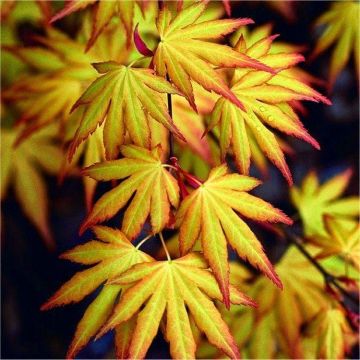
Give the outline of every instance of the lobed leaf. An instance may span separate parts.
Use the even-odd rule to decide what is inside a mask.
[[[236,19],[214,20],[195,23],[207,7],[205,2],[198,2],[182,10],[173,18],[170,12],[166,6],[161,10],[157,20],[157,26],[160,37],[160,41],[154,55],[154,63],[157,73],[162,76],[168,75],[177,88],[184,94],[192,107],[196,110],[196,106],[190,78],[195,81],[209,91],[213,91],[228,99],[238,107],[243,108],[242,104],[228,87],[212,66],[236,68],[234,67],[248,67],[270,72],[274,70],[244,54],[236,52],[227,46],[205,41],[207,39],[218,39],[225,35],[230,33],[240,26],[251,23],[252,19]]]
[[[77,354],[98,332],[108,318],[120,293],[124,290],[125,286],[110,284],[104,284],[130,268],[134,264],[153,261],[151,257],[134,247],[121,231],[103,226],[97,226],[93,228],[98,240],[93,240],[83,245],[78,246],[64,254],[62,258],[94,266],[77,273],[67,282],[45,303],[41,306],[41,310],[47,310],[54,307],[80,301],[102,284],[104,285],[95,299],[88,307],[78,325],[73,339],[67,354],[67,358],[74,358]],[[118,342],[118,350],[120,351],[120,342]],[[123,352],[127,348],[123,346]]]
[[[113,189],[102,196],[95,204],[93,208],[81,226],[80,233],[83,233],[88,227],[108,219],[113,216],[121,209],[125,206],[134,193],[135,194],[124,214],[124,218],[122,224],[122,230],[129,238],[134,239],[140,232],[149,214],[153,233],[158,233],[168,224],[170,217],[170,206],[177,207],[179,202],[179,190],[178,185],[175,179],[165,168],[161,162],[161,152],[158,152],[156,148],[152,151],[132,145],[122,147],[122,152],[125,158],[96,164],[88,168],[84,169],[83,173],[97,180],[126,179]]]
[[[230,299],[229,280],[229,269],[227,259],[227,242],[231,245],[241,257],[245,258],[253,265],[257,267],[267,275],[277,286],[282,287],[281,282],[264,253],[260,243],[252,232],[237,214],[259,221],[282,222],[286,224],[292,224],[291,220],[279,210],[274,208],[264,201],[246,193],[242,190],[249,190],[258,185],[258,180],[235,174],[227,174],[227,167],[223,165],[215,168],[210,172],[208,180],[195,190],[183,201],[177,214],[177,226],[181,228],[179,237],[180,245],[180,253],[184,254],[191,250],[196,240],[200,238],[205,258],[207,259],[222,292],[225,305],[229,306]]]
[[[211,272],[204,268],[204,259],[198,254],[191,254],[173,261],[160,262],[153,264],[138,264],[113,281],[120,284],[132,282],[132,286],[126,291],[108,322],[100,332],[98,336],[121,324],[139,312],[138,318],[129,350],[129,358],[144,358],[148,349],[158,330],[162,316],[166,317],[166,326],[165,330],[166,338],[170,343],[170,351],[173,358],[195,358],[196,344],[191,327],[189,318],[191,314],[198,328],[205,333],[210,342],[221,349],[232,358],[238,358],[239,354],[234,341],[225,323],[211,300],[220,297],[220,290]],[[232,301],[243,304],[254,305],[252,301],[235,289],[231,287]]]
[[[337,199],[342,195],[349,183],[352,173],[349,168],[341,173],[331,178],[320,186],[316,172],[310,172],[303,180],[301,188],[296,187],[290,188],[290,193],[291,199],[295,207],[299,210],[302,221],[304,225],[304,231],[306,236],[311,238],[318,237],[328,237],[324,221],[324,215],[335,216],[338,220],[347,219],[353,219],[358,217],[359,213],[359,198],[356,196],[351,196],[341,199]]]
[[[274,54],[270,53],[273,41],[277,36],[268,36],[255,41],[251,46],[247,46],[245,39],[242,34],[234,49],[253,57],[266,64],[278,70],[276,75],[257,70],[235,69],[230,80],[231,90],[243,104],[243,109],[236,106],[227,99],[220,98],[215,105],[207,132],[218,126],[221,157],[222,161],[231,147],[238,170],[245,175],[249,173],[251,156],[257,156],[255,146],[259,147],[264,154],[277,166],[291,186],[292,177],[284,156],[284,152],[278,138],[273,134],[273,130],[278,130],[284,133],[306,141],[318,149],[320,148],[318,142],[310,136],[289,104],[295,101],[306,100],[330,104],[329,100],[298,79],[293,76],[288,76],[279,71],[292,67],[301,59],[300,55],[292,53],[282,53]]]
[[[97,71],[103,75],[93,82],[75,104],[73,109],[85,105],[84,113],[69,150],[69,161],[73,156],[77,147],[100,125],[105,121],[104,132],[104,138],[105,154],[107,159],[113,159],[117,157],[120,147],[125,142],[125,133],[127,132],[132,142],[136,145],[147,148],[151,147],[151,136],[150,117],[157,121],[184,141],[183,137],[172,121],[162,97],[160,93],[178,93],[165,79],[154,75],[153,70],[137,69],[123,66],[114,62],[93,64]]]

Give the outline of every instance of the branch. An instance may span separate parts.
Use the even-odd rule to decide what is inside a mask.
[[[338,279],[333,275],[328,272],[305,248],[301,239],[296,235],[290,232],[288,228],[282,227],[283,232],[289,242],[295,245],[298,249],[309,261],[319,272],[323,275],[325,283],[330,286],[332,285],[344,296],[350,300],[357,305],[359,304],[359,299],[349,292],[338,283]]]

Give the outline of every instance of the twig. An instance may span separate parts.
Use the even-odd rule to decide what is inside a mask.
[[[312,256],[305,248],[300,238],[292,233],[284,227],[282,227],[283,232],[288,240],[290,242],[296,246],[299,251],[303,254],[316,269],[323,275],[325,283],[329,285],[332,285],[340,291],[340,293],[357,305],[359,304],[359,299],[351,294],[344,288],[339,284],[335,276],[331,274],[314,258]]]

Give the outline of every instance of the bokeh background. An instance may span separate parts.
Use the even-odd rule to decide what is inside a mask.
[[[60,253],[84,241],[86,237],[78,238],[78,228],[85,215],[82,185],[80,179],[68,178],[60,187],[55,178],[46,177],[48,188],[50,207],[50,222],[57,245],[55,252],[49,252],[31,223],[27,220],[11,192],[2,204],[1,255],[1,317],[1,358],[63,358],[75,330],[77,323],[94,296],[88,297],[80,303],[46,312],[40,312],[40,306],[60,285],[71,277],[81,267],[58,259]],[[297,184],[310,169],[317,169],[322,181],[351,166],[355,170],[348,192],[355,195],[358,191],[359,91],[352,60],[340,75],[331,94],[328,94],[334,105],[330,107],[312,103],[306,103],[307,114],[301,117],[305,126],[321,145],[321,151],[316,151],[303,142],[290,139],[289,142],[295,150],[296,155],[290,157],[288,161]],[[305,55],[309,54],[319,35],[319,29],[315,30],[312,25],[317,17],[330,7],[331,2],[321,1],[292,2],[292,13],[283,14],[273,3],[260,1],[256,2],[232,2],[233,17],[251,17],[259,25],[271,22],[274,26],[272,31],[281,35],[280,39],[293,44],[304,45],[306,49]],[[271,167],[269,177],[257,194],[291,214],[295,211],[288,201],[288,187],[278,171]],[[112,333],[91,344],[78,356],[84,358],[100,358],[113,357],[112,340]],[[16,25],[16,37],[25,47],[31,43],[31,34],[42,34],[42,29],[30,15],[21,18]],[[321,79],[327,79],[330,51],[325,54],[310,63],[306,62],[302,67],[315,76]],[[151,347],[147,358],[169,358],[167,345],[159,336]],[[73,15],[55,25],[74,37],[78,27],[77,16]],[[265,244],[271,260],[275,261],[281,252],[273,239],[267,238]],[[31,7],[37,6],[30,2],[26,1],[19,4],[32,15]],[[2,69],[5,86],[7,73],[13,69]],[[144,250],[154,250],[150,242]],[[326,94],[326,89],[319,87],[320,91]],[[253,169],[253,175],[260,175]],[[358,354],[354,352],[353,357],[357,358]],[[97,192],[103,192],[101,186]],[[118,223],[116,218],[112,224]]]

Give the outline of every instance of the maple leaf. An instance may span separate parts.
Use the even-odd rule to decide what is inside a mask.
[[[290,189],[290,195],[292,203],[299,211],[304,227],[304,233],[306,237],[312,238],[316,236],[328,237],[324,222],[324,214],[335,216],[338,219],[350,219],[359,216],[359,198],[356,196],[351,196],[341,199],[337,199],[344,193],[353,172],[349,169],[333,177],[320,186],[318,178],[316,173],[312,171],[304,178],[300,188],[295,186]]]
[[[338,75],[344,68],[349,60],[352,51],[354,52],[355,60],[355,68],[359,77],[360,60],[359,62],[359,41],[360,43],[358,22],[360,7],[359,3],[355,1],[345,1],[343,2],[337,2],[332,4],[330,10],[327,11],[318,18],[315,23],[316,26],[321,26],[325,25],[325,29],[319,39],[312,55],[313,57],[317,56],[331,46],[336,43],[335,48],[332,54],[331,59],[329,73],[329,87],[332,88]]]
[[[87,140],[81,144],[70,162],[67,161],[68,156],[64,156],[62,168],[60,174],[60,179],[63,179],[64,177],[74,173],[78,174],[77,166],[86,167],[105,160],[105,149],[103,143],[103,133],[104,123],[96,129],[94,133],[89,136]],[[151,140],[151,147],[155,147],[160,144],[163,150],[162,159],[165,158],[168,151],[168,130],[159,123],[151,118],[149,118],[149,127],[152,135]],[[79,125],[82,117],[82,109],[78,109],[81,111],[76,111],[72,113],[66,124],[65,129],[64,141],[67,142],[72,140]],[[97,181],[89,177],[85,176],[81,178],[84,184],[85,198],[85,203],[88,211],[90,211],[92,207],[94,193],[97,185]],[[131,140],[127,134],[125,137],[125,143],[131,143]]]
[[[186,254],[192,248],[196,240],[200,238],[205,257],[213,271],[224,297],[224,303],[229,307],[229,272],[227,242],[235,249],[239,256],[246,259],[253,265],[265,273],[277,286],[281,287],[281,282],[272,267],[255,235],[247,225],[237,214],[259,221],[280,222],[291,224],[291,220],[279,210],[273,207],[268,203],[252,195],[246,193],[259,185],[260,181],[253,178],[236,174],[229,174],[225,164],[212,169],[207,180],[194,191],[182,202],[177,215],[177,224],[180,228],[180,254]]]
[[[110,0],[112,1],[102,0],[67,0],[64,8],[52,17],[50,21],[52,23],[62,18],[87,7],[90,5],[94,5],[93,12],[93,21],[91,35],[86,46],[86,50],[90,49],[115,15],[118,15],[122,22],[126,31],[129,46],[133,28],[134,8],[137,2],[143,11],[143,6],[146,6],[146,2],[138,1]]]
[[[187,143],[177,140],[174,149],[174,153],[178,159],[181,168],[192,173],[201,179],[206,179],[212,166],[220,165],[219,133],[218,128],[213,129],[212,134],[203,135],[205,131],[205,127],[208,122],[209,116],[218,97],[217,95],[209,97],[205,95],[214,95],[204,91],[198,92],[199,85],[194,84],[195,96],[198,105],[199,113],[195,113],[184,98],[177,96],[173,96],[172,100],[173,110],[173,121],[186,140]],[[264,177],[268,176],[267,162],[266,158],[259,147],[253,135],[248,132],[249,145],[251,153],[251,159]],[[276,139],[280,147],[285,154],[293,155],[294,153],[288,144],[276,135]],[[234,155],[230,150],[230,155]]]
[[[231,90],[244,105],[245,112],[226,99],[220,98],[215,105],[208,129],[209,130],[218,125],[220,134],[219,138],[222,159],[224,159],[228,148],[231,147],[235,158],[235,162],[240,172],[247,175],[250,168],[251,150],[249,140],[249,135],[253,135],[260,148],[282,173],[290,185],[292,184],[292,177],[281,148],[275,136],[269,127],[304,140],[319,149],[317,141],[310,136],[289,104],[290,101],[301,100],[321,101],[329,104],[328,100],[310,87],[298,80],[281,73],[274,75],[261,71],[252,71],[245,69],[235,69],[231,81]],[[243,51],[247,54],[274,68],[279,70],[290,67],[302,60],[302,56],[295,53],[286,53],[268,54],[275,36],[270,36],[259,40],[248,48],[244,38],[240,37],[235,49]]]
[[[306,328],[303,340],[303,345],[305,357],[309,359],[313,358],[330,359],[343,359],[348,346],[352,342],[350,338],[355,338],[349,326],[344,313],[340,308],[329,308],[319,313],[310,323]]]
[[[134,239],[139,233],[149,214],[150,216],[153,233],[158,233],[166,226],[169,221],[170,209],[171,205],[176,208],[179,202],[179,190],[177,182],[173,176],[166,169],[166,165],[162,164],[161,159],[161,149],[157,147],[150,151],[133,145],[121,146],[121,152],[125,157],[119,160],[107,161],[99,163],[84,169],[83,174],[92,178],[98,181],[104,181],[126,179],[113,189],[102,196],[95,204],[93,208],[81,226],[80,233],[83,233],[88,227],[100,222],[108,219],[113,216],[121,209],[125,206],[135,192],[135,195],[124,214],[124,218],[122,224],[122,230],[129,238]]]
[[[98,125],[105,121],[104,132],[104,143],[107,159],[116,158],[120,147],[124,142],[125,131],[127,130],[132,141],[136,145],[149,148],[151,136],[148,119],[149,115],[183,140],[183,137],[173,123],[161,94],[166,93],[174,94],[179,93],[166,80],[155,75],[152,70],[128,67],[114,62],[92,64],[98,72],[103,75],[93,82],[75,104],[73,109],[82,106],[86,106],[82,119],[70,146],[69,159],[73,156],[79,144],[95,131]]]
[[[236,306],[231,307],[230,312],[223,306],[218,306],[221,313],[242,352],[243,358],[264,359],[287,358],[319,358],[313,354],[309,357],[305,356],[309,350],[303,340],[302,331],[312,320],[336,304],[336,309],[340,309],[339,305],[333,300],[325,290],[325,285],[323,276],[315,267],[310,265],[308,260],[295,246],[290,246],[274,268],[283,282],[283,291],[272,286],[263,276],[255,278],[255,282],[250,280],[255,276],[250,276],[244,267],[235,269],[236,273],[231,275],[231,283],[236,283],[258,302],[258,307],[254,309]],[[344,274],[346,270],[341,263],[335,264],[334,259],[320,260],[320,264],[328,271],[335,275]],[[206,358],[222,358],[223,354],[216,350],[203,340],[199,346],[201,353]],[[314,246],[306,245],[305,249],[315,258],[320,250]],[[314,329],[313,345],[321,344],[321,338],[315,336],[323,331]],[[234,271],[233,264],[229,270]],[[354,276],[358,274],[355,270]]]
[[[334,216],[326,215],[324,217],[324,223],[328,236],[326,237],[318,236],[312,237],[312,242],[321,248],[321,252],[316,256],[319,258],[337,255],[343,257],[345,261],[349,261],[353,264],[360,270],[360,226],[358,222],[351,220],[338,219]]]
[[[190,325],[188,312],[192,315],[197,327],[206,334],[208,340],[232,358],[238,358],[239,354],[228,328],[211,300],[214,299],[221,300],[221,293],[214,277],[210,271],[206,270],[208,266],[203,257],[198,253],[191,253],[183,257],[175,260],[136,265],[126,272],[112,281],[112,283],[131,286],[125,293],[108,321],[103,328],[98,336],[100,336],[116,326],[129,319],[140,311],[134,333],[129,350],[129,358],[144,358],[149,347],[157,333],[161,319],[165,314],[166,318],[165,336],[170,343],[170,352],[173,358],[187,359],[195,357],[196,346]],[[234,287],[230,286],[230,299],[233,304],[255,305],[251,300]]]
[[[82,245],[77,246],[71,250],[64,253],[59,257],[81,264],[94,266],[77,273],[58,290],[47,302],[42,305],[41,310],[47,310],[57,306],[60,306],[80,301],[92,292],[102,284],[104,284],[100,292],[95,299],[86,310],[78,325],[73,339],[68,351],[67,358],[73,358],[83,348],[98,331],[106,321],[111,312],[115,302],[119,294],[124,288],[123,286],[106,284],[106,282],[117,276],[130,268],[134,264],[153,261],[153,258],[134,247],[122,232],[118,230],[103,226],[94,226],[93,230],[98,240],[92,240]]]
[[[233,102],[236,106],[243,107],[243,106],[212,66],[232,68],[237,67],[249,67],[272,72],[272,69],[251,58],[244,54],[235,51],[228,46],[206,41],[208,39],[218,39],[225,35],[230,33],[240,26],[251,23],[251,19],[232,19],[204,21],[199,23],[196,22],[206,8],[206,2],[198,2],[180,11],[173,19],[171,12],[166,6],[161,10],[157,19],[157,27],[160,37],[160,41],[155,51],[153,60],[157,73],[162,76],[168,76],[176,86],[186,97],[192,107],[196,110],[195,100],[190,79],[195,81],[209,91],[213,91]]]
[[[17,124],[25,124],[16,142],[19,143],[35,132],[39,129],[54,122],[54,119],[59,119],[59,122],[63,124],[67,118],[75,99],[81,94],[81,89],[77,80],[73,80],[62,76],[59,76],[55,79],[45,74],[41,74],[36,76],[30,75],[24,77],[16,82],[8,89],[4,92],[4,98],[13,102],[19,107],[22,113],[21,117],[17,120]]]
[[[1,199],[4,199],[10,184],[13,184],[15,195],[24,213],[34,225],[41,235],[46,245],[50,248],[54,248],[55,244],[48,223],[48,205],[46,187],[45,182],[42,177],[41,172],[43,171],[51,175],[56,175],[60,168],[61,162],[63,155],[59,148],[55,143],[55,128],[51,126],[42,129],[38,131],[17,147],[14,146],[17,138],[22,129],[20,128],[9,129],[1,128]]]
[[[248,48],[261,40],[269,37],[272,35],[273,25],[272,23],[267,23],[251,30],[245,26],[239,28],[231,37],[230,41],[231,45],[235,47],[241,37],[243,37],[246,43],[247,48]],[[281,74],[289,76],[308,85],[324,85],[324,81],[317,78],[310,74],[300,67],[295,65],[281,71]],[[275,41],[271,42],[271,46],[268,50],[268,54],[276,55],[277,54],[298,54],[306,50],[305,46],[284,42],[274,35]]]
[[[260,147],[254,135],[249,131],[246,132],[248,139],[248,144],[250,152],[250,161],[257,167],[261,174],[264,179],[267,179],[269,175],[269,170],[268,168],[269,162],[266,156]],[[206,137],[212,146],[212,155],[213,159],[216,159],[217,163],[221,163],[222,155],[220,151],[220,129],[217,125],[212,131],[211,135],[208,134],[208,131],[205,131]],[[291,156],[296,155],[294,151],[286,141],[276,134],[273,134],[280,148],[285,155]],[[234,150],[230,147],[227,151],[228,155],[232,156],[235,160]],[[215,145],[211,142],[213,136],[217,140]],[[180,156],[179,160],[182,158]]]
[[[23,75],[4,91],[3,98],[8,101],[14,102],[21,111],[21,115],[17,122],[24,124],[23,131],[19,135],[19,142],[23,140],[33,132],[42,127],[52,122],[58,121],[61,129],[69,118],[71,108],[89,82],[95,80],[97,76],[96,70],[90,64],[106,59],[121,61],[127,58],[127,52],[122,50],[124,43],[124,38],[116,27],[110,27],[97,45],[88,53],[84,55],[84,45],[67,37],[64,33],[54,29],[48,29],[45,36],[35,38],[42,46],[21,47],[17,46],[5,46],[4,49],[17,57],[36,72]]]

